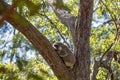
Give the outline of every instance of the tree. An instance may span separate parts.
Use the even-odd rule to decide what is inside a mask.
[[[118,34],[116,36],[113,43],[111,44],[109,48],[105,50],[104,54],[101,54],[100,60],[94,60],[93,70],[91,73],[90,66],[90,42],[91,30],[92,16],[94,11],[93,10],[93,6],[94,0],[81,0],[75,5],[79,6],[78,14],[79,15],[75,16],[71,13],[70,14],[71,10],[68,6],[66,6],[62,0],[56,0],[56,2],[49,0],[45,2],[46,1],[41,0],[43,5],[45,6],[39,5],[35,5],[32,1],[22,0],[13,0],[13,2],[11,6],[7,4],[4,0],[0,0],[0,14],[2,17],[0,20],[0,24],[2,24],[4,20],[5,20],[11,24],[29,40],[35,47],[43,57],[49,65],[59,80],[90,80],[90,73],[92,74],[91,79],[92,80],[96,80],[96,76],[98,72],[98,68],[101,67],[102,67],[108,70],[111,75],[111,80],[114,80],[113,77],[112,69],[107,64],[111,59],[116,58],[118,60],[117,56],[118,52],[110,50],[118,38]],[[70,30],[70,35],[71,33],[74,49],[74,54],[76,58],[76,62],[73,69],[71,70],[70,70],[66,67],[62,61],[56,53],[49,40],[34,26],[27,20],[24,16],[20,15],[20,9],[22,9],[23,5],[22,6],[20,5],[24,3],[29,10],[29,15],[32,16],[38,13],[38,6],[40,6],[40,8],[44,8],[46,5],[44,4],[47,4],[47,6],[51,6],[52,9],[60,21]],[[45,13],[44,14],[40,14],[47,18],[51,24],[54,24]],[[112,21],[117,24],[118,24],[116,19],[115,20],[113,14],[112,16],[111,15],[112,19],[108,21]],[[101,0],[102,1],[97,1],[100,3],[104,5],[109,12],[109,8],[106,7],[105,3]],[[16,7],[20,8],[19,9],[19,11],[16,11]],[[60,32],[58,28],[56,28],[58,32]],[[104,59],[104,56],[106,56],[108,57]],[[119,28],[117,26],[116,29],[118,29]],[[102,12],[105,13],[106,13],[106,11]],[[118,33],[118,30],[117,31],[116,33]],[[30,6],[32,5],[33,7]]]

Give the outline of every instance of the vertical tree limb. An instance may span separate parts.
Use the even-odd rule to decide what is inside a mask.
[[[76,76],[77,80],[90,80],[90,75],[89,77],[90,73],[90,49],[89,51],[90,43],[89,45],[90,41],[91,27],[92,18],[93,8],[93,4],[94,0],[80,0],[80,6],[78,20],[75,31],[75,35],[73,39],[76,39],[74,40],[75,42],[75,51],[76,61],[75,68]],[[77,72],[78,71],[80,72]]]

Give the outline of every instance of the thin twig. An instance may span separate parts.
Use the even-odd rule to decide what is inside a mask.
[[[55,25],[54,23],[45,13],[45,11],[43,9],[44,14],[41,14],[41,15],[46,17],[47,19],[53,26],[57,31],[63,40],[65,44],[66,43],[69,48],[70,48],[70,46],[67,42],[64,37],[61,33],[57,27],[56,23]],[[44,4],[45,4],[44,0],[42,0]]]
[[[108,11],[110,13],[110,15],[115,24],[115,25],[117,29],[117,23],[115,22],[116,21],[116,18],[115,16],[114,13],[111,12],[111,10],[107,7],[107,5],[105,5],[105,3],[102,0],[100,0],[100,3],[102,3]],[[115,18],[114,17],[115,17]]]
[[[111,19],[109,20],[108,20],[104,22],[100,25],[97,27],[101,26],[106,25],[106,24],[112,22],[110,21],[114,21]]]
[[[118,33],[118,28],[116,31],[116,35],[113,42],[111,44],[109,48],[105,51],[100,60],[100,63],[102,61],[104,57],[107,53],[112,47],[115,43],[117,39],[119,34]],[[111,17],[113,18],[111,19],[114,19],[112,15],[111,15],[112,13],[109,9],[104,3],[102,0],[100,0],[100,1],[110,13]],[[115,21],[115,20],[113,20],[116,26],[117,29],[117,25]]]

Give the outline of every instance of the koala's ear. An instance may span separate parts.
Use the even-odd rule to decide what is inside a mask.
[[[68,45],[64,42],[63,44],[68,47]]]
[[[55,45],[55,43],[52,45],[54,49],[58,49],[57,48]]]

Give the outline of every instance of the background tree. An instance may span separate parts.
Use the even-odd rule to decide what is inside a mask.
[[[103,80],[109,79],[114,80],[119,80],[119,70],[120,66],[119,65],[120,61],[119,48],[119,28],[120,24],[119,19],[119,1],[115,0],[109,0],[105,1],[99,0],[94,1],[92,0],[82,0],[78,1],[76,0],[72,1],[72,0],[68,1],[58,0],[20,0],[6,0],[6,3],[4,0],[0,0],[0,10],[1,20],[0,18],[1,29],[0,44],[1,44],[0,48],[1,58],[2,61],[0,66],[1,66],[0,71],[5,74],[0,74],[2,79],[10,79],[14,78],[19,79],[45,79],[47,74],[51,80],[56,79],[53,75],[51,71],[49,71],[49,66],[47,69],[46,61],[51,68],[54,73],[59,80],[91,80],[98,80],[96,79]],[[74,54],[76,58],[76,62],[73,69],[71,70],[68,69],[56,53],[51,44],[55,41],[60,41],[66,43],[70,47]],[[11,68],[6,65],[1,65],[4,63],[9,63],[8,65],[14,66],[14,68]],[[40,67],[43,61],[44,63],[44,68]],[[21,76],[15,74],[19,72]],[[6,34],[10,34],[7,38]],[[10,27],[10,23],[12,26],[14,27]],[[10,76],[12,72],[12,78]],[[94,7],[92,6],[94,2]],[[31,42],[29,44],[28,40]],[[43,58],[46,60],[44,62]],[[33,67],[32,65],[37,65]],[[40,53],[40,55],[37,54]],[[14,64],[11,63],[14,62]],[[91,78],[90,76],[91,73]]]

